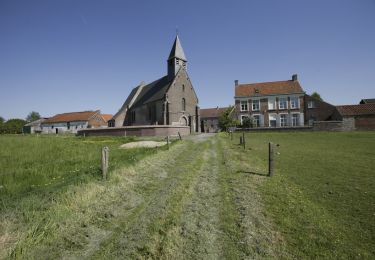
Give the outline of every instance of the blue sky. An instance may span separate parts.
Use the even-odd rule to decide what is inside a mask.
[[[300,0],[290,1],[270,0],[248,1],[175,1],[53,0],[44,1],[30,0],[0,0],[0,116],[7,118],[25,118],[30,111],[37,111],[43,116],[51,116],[57,113],[99,109],[104,113],[116,113],[133,87],[142,81],[150,82],[166,74],[167,70],[166,61],[178,27],[180,39],[188,60],[188,71],[199,98],[201,108],[233,104],[235,78],[244,83],[284,80],[290,79],[292,74],[297,73],[302,86],[307,93],[318,91],[325,100],[334,104],[356,104],[363,98],[375,98],[375,0],[308,1]]]

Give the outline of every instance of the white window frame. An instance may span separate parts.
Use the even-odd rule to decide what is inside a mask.
[[[280,97],[279,100],[279,109],[288,109],[288,98],[286,97]],[[281,107],[281,102],[282,104],[281,100],[285,100],[285,103],[286,107]]]
[[[308,106],[309,110],[310,108],[314,108],[315,106],[314,102],[315,101],[311,100],[309,101],[308,102]]]
[[[260,111],[260,100],[258,99],[254,99],[256,100],[252,100],[252,111]],[[254,105],[257,104],[257,109],[254,109]]]
[[[290,97],[290,108],[293,109],[299,109],[300,107],[300,102],[299,97]],[[296,101],[296,106],[294,106],[294,102],[291,101],[296,100],[297,102]]]
[[[260,127],[260,125],[261,115],[259,114],[254,114],[252,115],[254,122],[256,122],[255,128],[256,127]],[[255,119],[255,117],[258,117],[258,120]]]
[[[294,126],[299,126],[300,117],[300,113],[292,113],[291,116],[291,126],[296,127]],[[294,116],[297,116],[296,123],[295,125],[294,123]]]
[[[274,119],[275,123],[275,127],[277,127],[277,114],[272,114],[274,113],[268,115],[268,126],[270,127],[274,127],[272,126],[271,125],[271,116],[272,118],[272,122]]]
[[[279,114],[280,120],[280,127],[284,127],[288,126],[288,114],[286,113],[281,113]],[[285,123],[284,121],[285,125],[283,125],[282,120],[282,116],[285,116]]]
[[[271,97],[269,98],[268,99],[268,110],[275,110],[276,108],[276,99],[275,97]],[[273,106],[271,109],[270,104],[274,105]]]
[[[240,101],[240,109],[241,113],[243,111],[248,111],[248,101]],[[245,109],[243,109],[243,106],[245,106]]]

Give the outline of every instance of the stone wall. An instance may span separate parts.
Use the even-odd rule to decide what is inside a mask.
[[[313,124],[313,130],[316,131],[351,131],[355,130],[355,124],[354,118],[343,118],[343,120],[341,121],[314,121]]]
[[[365,116],[357,116],[355,119],[355,128],[358,130],[375,130],[375,115],[367,115]]]
[[[78,131],[78,135],[83,136],[83,135],[88,136],[167,136],[171,136],[181,134],[182,136],[190,134],[190,126],[172,126],[164,125],[160,126],[160,125],[151,126],[145,125],[147,126],[135,126],[117,127],[113,127],[98,129],[86,129]]]

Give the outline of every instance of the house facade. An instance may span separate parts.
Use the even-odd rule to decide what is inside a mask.
[[[88,128],[100,128],[107,127],[107,122],[100,113],[100,109],[95,111],[91,111],[75,112],[59,114],[49,118],[41,123],[41,133],[48,134],[60,134],[71,133],[76,134],[80,130]]]
[[[304,96],[305,94],[297,79],[297,75],[293,75],[291,80],[281,81],[244,84],[239,84],[237,79],[235,82],[235,101],[236,117],[242,124],[246,118],[251,118],[256,128],[257,127],[291,127],[304,126],[305,119],[304,108]]]
[[[200,131],[200,118],[199,113],[198,98],[195,91],[187,71],[187,60],[181,45],[180,39],[177,35],[167,61],[167,75],[148,84],[141,83],[133,89],[126,100],[123,105],[108,123],[108,127],[136,126],[159,125],[190,126],[190,132],[196,132]]]
[[[314,122],[319,121],[342,121],[343,119],[342,117],[335,106],[324,101],[315,98],[311,96],[306,94],[304,97],[304,101],[305,121],[305,125],[307,125],[312,126]]]

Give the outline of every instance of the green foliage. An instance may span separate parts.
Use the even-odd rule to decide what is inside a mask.
[[[318,100],[323,101],[323,100],[320,95],[319,93],[315,92],[314,91],[311,95],[311,97],[312,97]]]
[[[37,120],[41,118],[40,114],[37,112],[33,111],[31,112],[27,115],[26,120],[28,122],[32,122]]]
[[[0,125],[2,125],[5,121],[5,119],[4,118],[0,116]]]
[[[2,124],[0,124],[0,133],[3,134],[18,134],[22,133],[22,129],[25,124],[27,123],[25,120],[21,119],[9,119],[9,120]]]
[[[238,123],[238,121],[233,118],[233,113],[234,107],[232,106],[230,106],[220,115],[218,124],[219,128],[223,131],[227,131],[229,127],[235,127]]]

